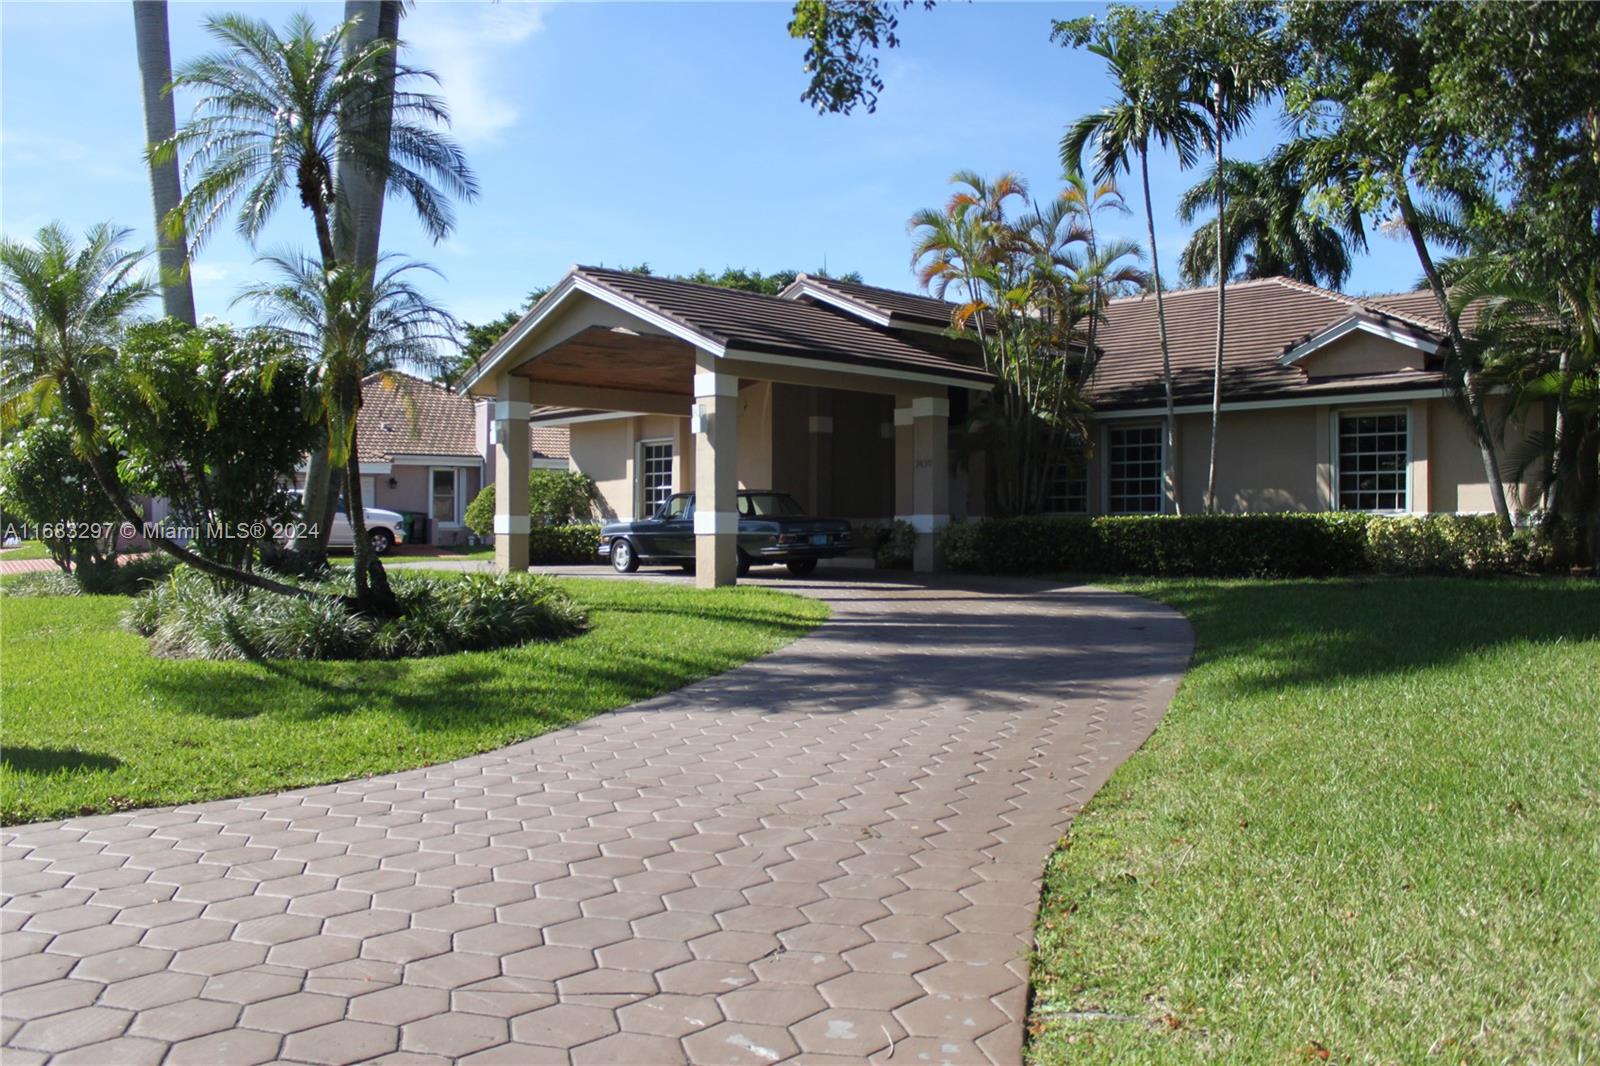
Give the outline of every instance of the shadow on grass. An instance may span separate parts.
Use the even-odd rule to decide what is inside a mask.
[[[1554,579],[1492,579],[1398,578],[1337,581],[1120,583],[1118,587],[1158,599],[1182,611],[1202,636],[1194,664],[1265,659],[1268,668],[1237,676],[1229,683],[1241,693],[1323,686],[1331,681],[1391,675],[1448,665],[1502,645],[1600,640],[1600,582]]]
[[[122,765],[121,760],[108,755],[74,750],[7,745],[0,753],[0,762],[15,772],[46,775],[61,771],[88,772],[115,769]]]

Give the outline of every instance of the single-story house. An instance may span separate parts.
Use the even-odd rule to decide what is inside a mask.
[[[471,536],[463,521],[466,507],[493,475],[493,461],[489,453],[489,405],[408,373],[392,371],[371,374],[363,380],[363,405],[357,421],[357,443],[361,477],[361,498],[364,506],[427,515],[425,539],[415,542],[436,545],[461,544]],[[565,428],[543,426],[531,446],[530,459],[533,465],[568,470]]]
[[[731,583],[736,567],[734,493],[742,487],[790,492],[813,512],[864,521],[898,518],[915,528],[917,569],[937,569],[936,532],[948,522],[984,515],[985,458],[953,444],[976,397],[993,385],[974,343],[947,335],[954,305],[922,295],[803,275],[777,297],[592,267],[575,267],[479,360],[459,385],[467,395],[490,402],[497,470],[496,560],[505,569],[526,566],[528,519],[524,482],[532,428],[567,427],[572,466],[595,478],[607,517],[646,516],[673,491],[696,491],[697,580],[704,585]],[[1472,435],[1451,403],[1441,353],[1448,339],[1428,293],[1356,298],[1277,278],[1230,285],[1217,482],[1219,508],[1228,512],[1353,509],[1389,512],[1479,511],[1489,509],[1487,479]],[[1167,316],[1179,422],[1176,442],[1163,432],[1164,391],[1153,297],[1113,300],[1095,342],[1101,358],[1091,382],[1092,437],[1083,462],[1063,465],[1051,494],[1051,511],[1103,514],[1197,512],[1204,504],[1217,291],[1212,287],[1170,293]]]

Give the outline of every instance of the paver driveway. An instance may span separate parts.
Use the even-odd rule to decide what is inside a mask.
[[[277,795],[17,828],[3,832],[4,1062],[201,1063],[408,1061],[629,1063],[1017,1061],[1022,1037],[1029,941],[1042,860],[1074,812],[1154,727],[1190,654],[1189,627],[1164,607],[1105,591],[1003,582],[811,582],[836,612],[823,628],[769,657],[676,692],[501,751],[417,771]]]

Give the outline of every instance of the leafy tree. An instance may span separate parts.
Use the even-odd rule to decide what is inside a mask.
[[[884,85],[878,73],[877,48],[898,48],[898,11],[910,7],[917,0],[797,0],[788,29],[791,37],[808,41],[803,68],[812,77],[801,99],[821,113],[849,113],[859,104],[872,114]],[[923,0],[924,10],[934,7],[934,0]]]
[[[292,499],[285,487],[316,437],[305,412],[307,377],[304,361],[265,330],[237,331],[222,323],[193,328],[168,319],[131,327],[122,340],[118,357],[97,379],[94,391],[108,440],[124,455],[119,468],[123,482],[138,492],[168,499],[179,524],[196,532],[189,544],[201,555],[248,570],[256,551],[271,543],[272,530],[254,528],[261,523],[284,523],[291,517]]]
[[[1181,470],[1170,351],[1148,166],[1152,140],[1174,151],[1183,166],[1193,165],[1204,137],[1204,123],[1183,100],[1174,67],[1162,61],[1164,53],[1165,16],[1154,10],[1114,4],[1102,19],[1086,18],[1054,23],[1053,38],[1067,45],[1084,48],[1105,60],[1118,89],[1118,100],[1075,121],[1060,143],[1062,167],[1069,174],[1087,173],[1102,183],[1130,170],[1136,157],[1141,180],[1151,261],[1151,276],[1156,306],[1166,410],[1165,435],[1170,467]],[[1176,481],[1167,486],[1176,511],[1182,513],[1182,500]]]
[[[123,247],[129,231],[102,224],[91,228],[80,246],[59,223],[41,228],[32,244],[0,239],[0,417],[9,419],[59,410],[73,434],[76,451],[88,463],[100,487],[123,520],[139,528],[144,520],[119,478],[91,389],[95,380],[113,358],[130,314],[157,291],[142,270],[150,254]],[[155,547],[213,577],[271,591],[308,596],[312,594],[202,556],[154,530],[148,538]]]
[[[412,285],[407,275],[425,266],[381,256],[378,276],[346,264],[327,271],[315,260],[302,254],[287,253],[263,258],[281,276],[278,282],[247,287],[238,299],[255,303],[265,315],[265,325],[308,362],[317,402],[326,420],[331,461],[345,470],[347,485],[360,485],[359,457],[356,445],[357,422],[363,398],[362,381],[372,367],[425,366],[438,363],[440,346],[456,343],[456,322]],[[352,525],[356,606],[362,613],[394,617],[400,610],[367,533],[358,493],[350,493],[348,514]]]
[[[1088,283],[1083,252],[1092,242],[1078,197],[1058,197],[1043,207],[1031,204],[1023,181],[1010,173],[989,181],[972,172],[960,172],[951,179],[956,188],[944,209],[924,209],[912,215],[913,265],[922,284],[936,297],[957,296],[951,329],[971,337],[982,350],[985,366],[998,379],[991,398],[995,416],[978,419],[988,428],[994,501],[1001,513],[1020,514],[1040,511],[1049,475],[1084,438],[1085,402],[1080,388],[1091,372],[1095,351],[1087,345],[1083,327],[1093,315],[1095,301],[1116,286],[1143,282],[1143,274],[1129,267],[1111,272],[1107,245],[1095,248],[1097,280]]]
[[[347,21],[322,34],[305,14],[296,14],[282,35],[266,22],[237,15],[212,16],[205,24],[222,49],[180,67],[172,86],[198,94],[194,116],[170,138],[150,150],[153,163],[185,155],[192,186],[168,222],[169,233],[198,246],[236,203],[235,228],[252,243],[291,189],[311,216],[322,269],[329,271],[352,264],[376,277],[378,204],[384,192],[405,198],[433,240],[442,239],[454,226],[450,197],[475,198],[478,187],[458,145],[438,131],[449,119],[442,99],[412,86],[438,80],[432,73],[399,61],[395,36],[362,20]],[[307,514],[327,516],[331,511],[328,477],[332,444],[313,449],[306,490]],[[334,218],[341,191],[357,201],[353,208]],[[326,521],[316,523],[324,532],[312,551],[318,555],[326,544]]]
[[[1276,150],[1263,162],[1228,161],[1224,167],[1222,185],[1227,206],[1223,216],[1225,271],[1232,277],[1247,279],[1282,276],[1309,284],[1340,290],[1351,272],[1350,248],[1366,249],[1365,229],[1361,213],[1348,211],[1338,226],[1329,223],[1310,201],[1315,194],[1303,180],[1302,142],[1292,142]],[[1202,285],[1216,277],[1218,257],[1215,227],[1201,227],[1193,233],[1181,256],[1180,269],[1186,283]],[[1212,173],[1190,188],[1179,201],[1178,218],[1190,224],[1205,210],[1216,210],[1218,182]]]
[[[1288,110],[1311,139],[1306,150],[1307,173],[1333,211],[1359,211],[1381,224],[1391,223],[1410,240],[1451,339],[1445,365],[1477,442],[1502,535],[1510,537],[1512,526],[1494,432],[1486,411],[1484,382],[1451,304],[1444,276],[1427,242],[1427,195],[1478,183],[1460,147],[1464,131],[1436,106],[1431,83],[1446,43],[1428,33],[1434,6],[1414,3],[1312,3],[1294,0],[1284,39],[1290,46],[1293,77],[1285,93]]]
[[[0,483],[7,519],[19,518],[36,529],[53,562],[65,573],[101,565],[114,557],[115,536],[97,532],[122,524],[117,512],[98,483],[91,465],[77,453],[75,437],[61,412],[28,419],[7,433],[8,440],[0,456]]]

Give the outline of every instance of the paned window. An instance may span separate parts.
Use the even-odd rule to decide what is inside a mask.
[[[1161,512],[1163,496],[1163,430],[1158,424],[1132,427],[1112,427],[1108,434],[1107,465],[1107,511],[1112,514],[1156,514]]]
[[[1338,418],[1338,505],[1340,510],[1391,512],[1408,511],[1408,419],[1404,411],[1377,413],[1343,413]]]
[[[640,483],[641,517],[653,516],[673,493],[673,444],[669,441],[651,441],[641,443],[640,472]]]

